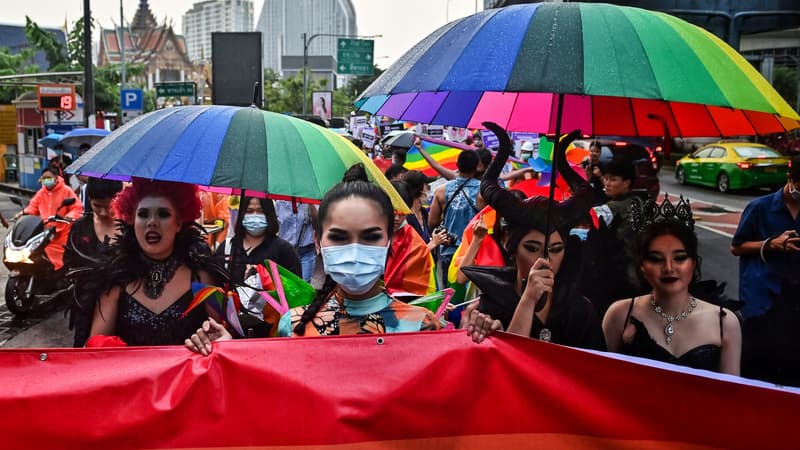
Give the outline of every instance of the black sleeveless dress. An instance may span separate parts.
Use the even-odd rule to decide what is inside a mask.
[[[721,359],[721,347],[713,344],[706,344],[698,346],[677,357],[653,340],[644,324],[631,315],[634,300],[633,297],[626,317],[624,329],[629,321],[634,325],[636,331],[633,340],[629,343],[623,342],[621,353],[693,368],[719,372]],[[720,337],[722,342],[722,321],[725,314],[720,305]]]
[[[123,290],[120,295],[116,328],[116,334],[130,346],[182,345],[185,339],[190,337],[202,324],[208,316],[204,307],[198,306],[188,313],[186,317],[180,317],[191,302],[193,297],[192,290],[188,291],[162,312],[157,314],[148,309],[132,296]]]

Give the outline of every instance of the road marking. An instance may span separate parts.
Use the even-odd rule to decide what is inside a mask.
[[[720,235],[729,238],[733,238],[733,234],[727,233],[723,231],[715,229],[716,228],[711,227],[699,222],[695,222],[695,226],[709,231]]]

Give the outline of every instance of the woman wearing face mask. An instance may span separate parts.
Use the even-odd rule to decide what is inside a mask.
[[[281,319],[278,334],[282,336],[301,336],[375,334],[410,331],[434,330],[441,328],[441,324],[429,310],[395,300],[385,292],[381,281],[394,228],[394,211],[389,197],[376,185],[362,181],[346,181],[334,186],[324,197],[318,210],[319,230],[318,241],[321,251],[324,269],[327,274],[325,283],[311,304],[290,310]],[[230,339],[230,333],[216,321],[209,320],[186,342],[187,348],[205,355],[210,354],[212,341]]]
[[[55,215],[59,215],[73,221],[79,219],[83,214],[83,207],[74,192],[59,175],[56,168],[50,166],[42,170],[40,181],[42,187],[34,196],[25,209],[15,215],[15,219],[24,214],[33,215],[38,215],[43,221]],[[64,266],[63,260],[64,250],[68,237],[71,224],[56,223],[48,226],[54,226],[56,231],[54,238],[45,248],[45,253],[57,271]],[[75,198],[75,204],[61,208],[62,201],[69,198]]]
[[[300,259],[292,245],[278,236],[279,224],[274,206],[271,200],[245,196],[241,198],[240,209],[234,228],[234,237],[227,241],[217,249],[217,254],[226,258],[233,283],[243,283],[249,272],[255,265],[264,264],[265,260],[269,259],[289,270],[298,276],[302,276],[302,269]]]
[[[118,194],[112,204],[115,216],[119,219],[119,235],[97,267],[96,286],[102,294],[95,308],[90,335],[117,336],[128,345],[174,345],[183,343],[208,317],[215,315],[213,309],[206,304],[187,310],[193,298],[191,284],[196,281],[214,285],[226,278],[221,265],[215,263],[195,221],[200,215],[201,206],[196,185],[134,179],[131,185]]]
[[[570,186],[574,195],[565,201],[551,205],[551,217],[547,217],[549,198],[535,197],[523,200],[498,185],[498,176],[510,153],[511,143],[505,131],[495,124],[483,123],[500,139],[500,148],[481,185],[481,194],[503,219],[497,238],[505,255],[507,267],[461,267],[462,272],[481,289],[480,304],[467,310],[467,331],[477,343],[494,331],[505,328],[508,332],[564,345],[603,350],[605,345],[599,319],[591,303],[577,291],[575,278],[578,272],[580,251],[576,246],[578,238],[570,238],[569,229],[589,211],[590,187],[567,163],[563,152],[555,152],[561,156],[559,173]],[[545,254],[545,233],[549,234],[549,246]],[[571,139],[563,140],[560,145],[567,145]]]

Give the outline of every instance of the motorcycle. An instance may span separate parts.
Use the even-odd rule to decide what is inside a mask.
[[[55,227],[47,225],[58,223],[71,224],[72,222],[57,214],[63,209],[75,203],[76,198],[67,198],[62,202],[55,215],[44,220],[34,215],[23,215],[14,224],[6,236],[3,254],[3,262],[10,272],[5,288],[5,301],[8,308],[14,315],[22,317],[34,311],[38,306],[47,304],[69,291],[70,287],[64,278],[65,270],[55,271],[54,266],[45,253],[45,249],[55,236],[56,232]],[[16,197],[10,197],[12,202],[24,209],[23,201]]]

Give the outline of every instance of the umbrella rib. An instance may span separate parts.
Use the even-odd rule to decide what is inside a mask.
[[[717,131],[718,135],[722,138],[724,138],[725,137],[718,125],[717,126],[716,120],[714,116],[711,112],[707,105],[702,105],[703,109],[704,108],[711,119],[711,121]]]
[[[627,97],[627,98],[632,116],[632,122],[634,129],[634,135],[638,136],[639,135],[639,131],[636,116],[632,98],[631,97]]]

